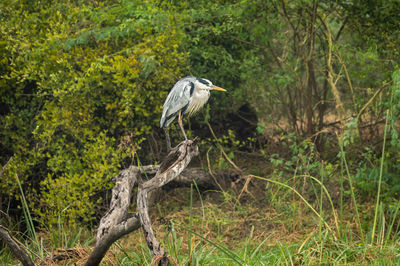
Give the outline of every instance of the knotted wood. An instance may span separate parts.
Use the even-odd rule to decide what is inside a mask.
[[[121,171],[115,178],[116,184],[112,191],[112,195],[110,208],[100,221],[100,224],[97,231],[96,243],[94,248],[85,265],[99,265],[102,259],[111,245],[122,236],[136,230],[142,226],[146,241],[156,260],[162,265],[167,265],[166,255],[156,238],[154,234],[149,216],[149,197],[151,193],[178,177],[194,157],[198,155],[198,148],[195,141],[190,140],[186,140],[173,149],[159,166],[152,165],[141,167],[132,166],[127,169]],[[137,205],[138,211],[135,215],[128,212],[131,201],[133,189],[138,182],[138,178],[143,172],[150,175],[156,173],[154,177],[139,186],[137,197]]]
[[[178,177],[191,161],[193,157],[198,155],[198,148],[195,142],[187,140],[182,143],[170,153],[161,165],[155,177],[139,186],[137,198],[138,213],[141,222],[148,247],[156,258],[161,258],[161,264],[167,263],[165,253],[156,238],[153,231],[150,218],[148,212],[148,197],[149,193]]]
[[[112,244],[114,242],[124,235],[136,230],[140,227],[140,221],[136,215],[131,216],[127,214],[131,202],[130,201],[132,194],[133,187],[137,182],[139,171],[138,167],[132,166],[123,170],[115,177],[116,183],[112,191],[112,196],[110,206],[110,208],[100,221],[100,224],[97,231],[96,244],[91,254],[85,264],[86,265],[99,265],[99,264],[109,248]]]

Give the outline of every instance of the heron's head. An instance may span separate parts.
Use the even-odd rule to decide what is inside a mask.
[[[206,90],[210,90],[227,91],[224,89],[219,87],[212,84],[212,82],[206,79],[202,78],[198,78],[195,82],[195,84],[196,88]]]

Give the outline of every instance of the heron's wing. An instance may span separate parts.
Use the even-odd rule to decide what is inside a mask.
[[[160,127],[168,127],[169,125],[179,113],[180,110],[185,110],[188,106],[192,96],[194,89],[194,83],[189,79],[182,79],[176,83],[170,92],[163,106],[163,113],[160,122]]]

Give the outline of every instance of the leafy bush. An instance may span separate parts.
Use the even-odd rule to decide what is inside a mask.
[[[14,176],[19,176],[34,211],[48,226],[57,223],[57,216],[62,213],[63,221],[71,224],[92,222],[96,217],[95,213],[101,206],[105,193],[111,186],[110,179],[123,165],[130,155],[129,147],[137,147],[158,123],[162,102],[173,84],[181,73],[186,54],[179,50],[182,32],[176,27],[176,17],[157,7],[157,3],[145,1],[123,2],[117,5],[108,2],[86,4],[78,2],[43,2],[32,8],[29,3],[1,2],[1,18],[2,40],[7,40],[0,44],[1,59],[2,92],[1,133],[1,149],[6,152],[2,158],[3,162],[13,154],[13,159],[4,178],[0,180],[0,203],[11,197],[19,198]],[[130,136],[126,148],[117,148],[125,136]],[[12,204],[11,208],[18,208],[17,204]]]
[[[120,150],[115,149],[115,140],[111,138],[107,137],[105,133],[100,133],[99,136],[87,139],[84,143],[84,147],[78,150],[67,144],[57,143],[58,150],[52,155],[48,154],[48,165],[50,172],[46,178],[41,182],[42,196],[40,203],[40,207],[35,210],[41,216],[41,220],[48,224],[57,224],[59,217],[68,224],[73,225],[79,222],[87,223],[92,222],[96,219],[96,215],[95,211],[102,205],[104,192],[112,187],[111,177],[115,175],[120,167],[120,163],[128,154]]]

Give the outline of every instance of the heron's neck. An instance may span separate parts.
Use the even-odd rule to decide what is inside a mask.
[[[209,90],[197,89],[194,93],[191,100],[189,105],[185,113],[189,116],[193,115],[195,113],[201,108],[202,108],[209,98],[210,97],[210,93]]]
[[[206,100],[207,101],[210,96],[210,91],[206,89],[199,89],[194,92],[198,95],[195,95],[200,98],[205,98]]]

